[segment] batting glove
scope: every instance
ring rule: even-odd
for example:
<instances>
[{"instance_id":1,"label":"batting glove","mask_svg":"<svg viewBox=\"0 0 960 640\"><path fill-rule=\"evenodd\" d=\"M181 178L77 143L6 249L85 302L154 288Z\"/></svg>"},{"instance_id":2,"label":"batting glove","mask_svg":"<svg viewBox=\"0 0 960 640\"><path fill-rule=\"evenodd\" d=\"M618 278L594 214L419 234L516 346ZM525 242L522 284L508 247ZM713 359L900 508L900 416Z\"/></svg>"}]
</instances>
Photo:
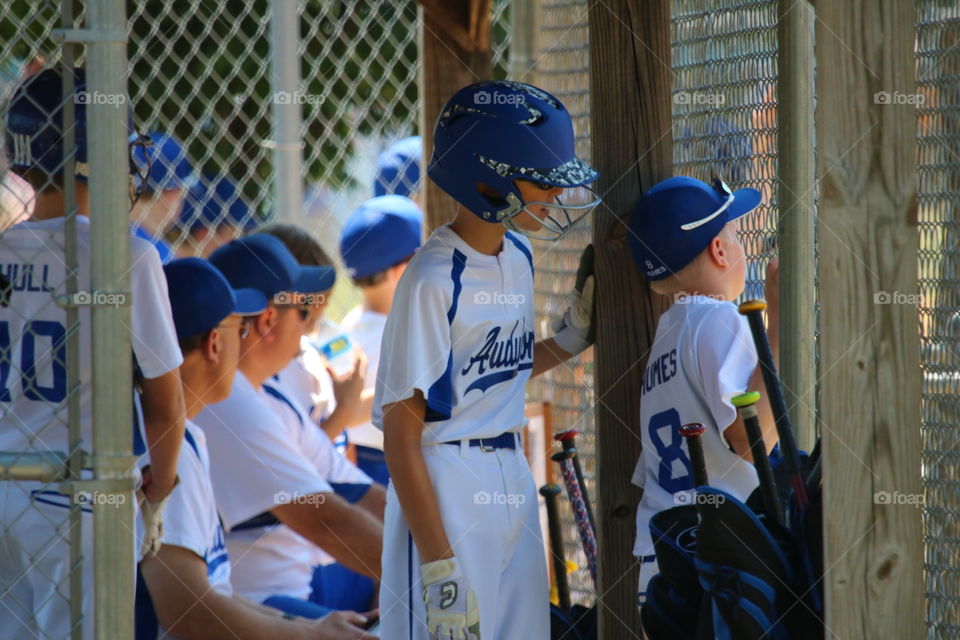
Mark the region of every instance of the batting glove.
<instances>
[{"instance_id":1,"label":"batting glove","mask_svg":"<svg viewBox=\"0 0 960 640\"><path fill-rule=\"evenodd\" d=\"M480 640L479 613L475 594L467 584L456 558L450 558L422 564L420 568L424 588L423 597L426 605L428 633L431 640Z\"/></svg>"},{"instance_id":2,"label":"batting glove","mask_svg":"<svg viewBox=\"0 0 960 640\"><path fill-rule=\"evenodd\" d=\"M559 347L572 355L577 355L593 344L595 339L593 326L595 314L594 295L595 280L593 273L593 245L588 245L582 254L577 273L576 284L570 295L569 304L563 315L554 321L553 328L555 332L554 340Z\"/></svg>"},{"instance_id":3,"label":"batting glove","mask_svg":"<svg viewBox=\"0 0 960 640\"><path fill-rule=\"evenodd\" d=\"M144 532L141 547L141 556L154 555L159 552L162 543L163 531L163 511L170 496L169 492L161 501L153 502L147 499L143 489L137 489L136 496L142 522L144 526ZM179 485L179 477L175 483Z\"/></svg>"}]
</instances>

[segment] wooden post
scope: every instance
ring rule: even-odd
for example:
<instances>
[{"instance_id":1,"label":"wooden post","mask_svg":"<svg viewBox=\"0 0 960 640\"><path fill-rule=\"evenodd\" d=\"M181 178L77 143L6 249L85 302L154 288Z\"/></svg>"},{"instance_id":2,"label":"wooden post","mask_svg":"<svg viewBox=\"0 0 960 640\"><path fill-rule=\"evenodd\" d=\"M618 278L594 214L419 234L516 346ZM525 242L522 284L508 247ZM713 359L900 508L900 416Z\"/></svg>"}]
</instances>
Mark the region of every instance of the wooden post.
<instances>
[{"instance_id":1,"label":"wooden post","mask_svg":"<svg viewBox=\"0 0 960 640\"><path fill-rule=\"evenodd\" d=\"M814 244L815 196L814 111L814 10L807 0L780 0L778 8L778 36L779 40L777 116L778 144L778 172L777 195L780 214L779 226L780 346L779 371L797 442L801 448L810 451L815 440L816 380L815 348L816 312L814 303L816 269Z\"/></svg>"},{"instance_id":2,"label":"wooden post","mask_svg":"<svg viewBox=\"0 0 960 640\"><path fill-rule=\"evenodd\" d=\"M596 346L596 420L598 443L599 560L600 638L635 638L641 632L636 602L639 569L632 556L635 532L635 514L642 492L628 482L640 453L639 399L646 356L653 339L658 317L666 305L651 295L647 284L632 262L626 240L625 225L629 211L644 190L672 174L670 0L650 0L639 4L631 0L607 0L589 5L590 54L591 129L594 164L600 172L598 190L605 202L594 212L594 237L598 291L598 334Z\"/></svg>"},{"instance_id":3,"label":"wooden post","mask_svg":"<svg viewBox=\"0 0 960 640\"><path fill-rule=\"evenodd\" d=\"M821 318L822 422L825 495L825 587L829 636L839 638L924 638L923 542L921 520L919 370L917 287L917 214L915 82L915 4L898 0L852 0L817 3L816 47L817 137L816 169L820 183L819 217Z\"/></svg>"},{"instance_id":4,"label":"wooden post","mask_svg":"<svg viewBox=\"0 0 960 640\"><path fill-rule=\"evenodd\" d=\"M445 103L456 91L466 85L492 77L490 40L489 36L491 17L490 0L473 0L462 5L447 5L429 1L419 8L420 40L420 130L423 142L424 157L422 164L424 176L432 151L432 135L437 116ZM456 212L456 203L428 179L423 179L423 202L427 236L436 227L452 220ZM443 6L458 7L464 10L464 15L451 15L455 11L434 8ZM475 33L477 37L472 40L463 34ZM475 9L478 4L482 10Z\"/></svg>"}]
</instances>

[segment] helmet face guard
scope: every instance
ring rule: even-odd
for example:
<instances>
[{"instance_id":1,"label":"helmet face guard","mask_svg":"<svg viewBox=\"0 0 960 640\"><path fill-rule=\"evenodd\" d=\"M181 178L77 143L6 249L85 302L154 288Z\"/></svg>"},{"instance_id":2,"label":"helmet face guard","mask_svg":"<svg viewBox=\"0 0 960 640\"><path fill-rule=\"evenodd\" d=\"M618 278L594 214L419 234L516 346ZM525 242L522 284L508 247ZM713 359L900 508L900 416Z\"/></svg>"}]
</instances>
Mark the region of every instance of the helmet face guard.
<instances>
[{"instance_id":1,"label":"helmet face guard","mask_svg":"<svg viewBox=\"0 0 960 640\"><path fill-rule=\"evenodd\" d=\"M598 202L595 193L588 199L561 195L557 202L524 202L515 181L522 180L571 190L594 182L599 177L595 170L576 156L572 120L560 101L543 90L520 82L495 81L475 83L460 90L448 101L438 118L434 134L434 148L428 172L435 183L464 207L485 221L504 224L509 228L532 238L556 240L566 234ZM532 215L540 221L541 229L530 231L520 228L513 219L519 215ZM488 197L477 188L480 183L496 193L499 197ZM545 216L534 213L542 208L555 211Z\"/></svg>"},{"instance_id":2,"label":"helmet face guard","mask_svg":"<svg viewBox=\"0 0 960 640\"><path fill-rule=\"evenodd\" d=\"M537 201L521 202L513 192L506 197L510 206L508 210L503 210L504 216L501 221L508 229L534 239L553 241L560 240L585 218L601 201L599 195L590 187L583 186L567 189L564 193L557 196L553 202ZM527 216L539 223L540 229L527 230L518 226L517 221L522 216ZM537 215L536 209L546 209L546 216Z\"/></svg>"}]
</instances>

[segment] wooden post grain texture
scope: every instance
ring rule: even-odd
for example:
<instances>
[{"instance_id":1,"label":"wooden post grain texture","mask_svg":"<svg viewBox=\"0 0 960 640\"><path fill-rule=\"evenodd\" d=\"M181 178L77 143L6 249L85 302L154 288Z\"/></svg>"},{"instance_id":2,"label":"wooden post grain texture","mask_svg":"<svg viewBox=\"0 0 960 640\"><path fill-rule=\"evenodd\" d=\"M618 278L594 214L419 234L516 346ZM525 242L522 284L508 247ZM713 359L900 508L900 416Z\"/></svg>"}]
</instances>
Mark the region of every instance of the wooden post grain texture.
<instances>
[{"instance_id":1,"label":"wooden post grain texture","mask_svg":"<svg viewBox=\"0 0 960 640\"><path fill-rule=\"evenodd\" d=\"M630 257L625 226L630 209L645 189L672 174L670 0L608 0L589 3L592 158L601 175L597 187L605 202L594 212L594 237L598 291L598 324L595 384L598 449L597 472L601 511L597 514L600 552L599 595L600 638L643 638L636 605L638 567L632 555L635 532L635 513L642 492L629 482L640 451L639 399L645 362L664 303L654 297Z\"/></svg>"},{"instance_id":2,"label":"wooden post grain texture","mask_svg":"<svg viewBox=\"0 0 960 640\"><path fill-rule=\"evenodd\" d=\"M444 26L444 22L421 7L419 11L420 21L420 130L424 148L423 169L423 201L426 225L425 234L429 235L435 228L452 220L456 212L456 203L425 176L426 168L432 153L432 135L437 116L448 99L465 85L492 78L489 38L485 49L480 51L466 51ZM488 31L491 18L489 8L479 19L486 21Z\"/></svg>"},{"instance_id":3,"label":"wooden post grain texture","mask_svg":"<svg viewBox=\"0 0 960 640\"><path fill-rule=\"evenodd\" d=\"M920 462L920 379L918 337L917 277L916 112L909 96L915 94L915 5L901 0L850 0L816 3L817 170L820 192L818 231L820 255L822 410L825 498L825 558L828 638L923 638L925 617Z\"/></svg>"}]
</instances>

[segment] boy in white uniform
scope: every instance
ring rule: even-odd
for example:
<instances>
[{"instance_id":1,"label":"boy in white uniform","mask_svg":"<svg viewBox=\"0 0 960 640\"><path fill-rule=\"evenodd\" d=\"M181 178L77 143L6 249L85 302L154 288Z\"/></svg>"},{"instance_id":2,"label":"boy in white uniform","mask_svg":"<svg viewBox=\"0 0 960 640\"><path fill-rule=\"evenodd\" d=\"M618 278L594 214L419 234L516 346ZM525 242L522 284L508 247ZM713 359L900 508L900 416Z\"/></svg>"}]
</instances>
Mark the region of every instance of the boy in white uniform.
<instances>
[{"instance_id":1,"label":"boy in white uniform","mask_svg":"<svg viewBox=\"0 0 960 640\"><path fill-rule=\"evenodd\" d=\"M363 401L353 424L347 431L349 440L356 448L358 466L376 481L386 486L389 476L383 453L383 435L370 421L383 332L397 286L407 264L421 244L423 214L414 202L400 195L385 195L368 200L352 213L345 225L340 238L340 252L347 269L363 296L363 303L349 312L341 325L366 355L368 364L365 376L368 386L361 397Z\"/></svg>"},{"instance_id":2,"label":"boy in white uniform","mask_svg":"<svg viewBox=\"0 0 960 640\"><path fill-rule=\"evenodd\" d=\"M209 475L209 459L204 432L189 419L201 411L206 404L224 399L229 393L238 362L241 337L250 331L248 317L264 312L268 303L260 292L250 289L232 290L223 275L208 262L194 257L174 261L165 267L173 315L185 360L180 370L188 403L186 443L181 449L178 467L179 484L170 496L161 547L157 554L141 559L142 588L138 593L137 640L153 640L163 628L167 634L186 640L204 640L227 637L310 639L364 637L357 627L366 621L364 617L353 613L336 612L318 622L296 621L273 609L232 594L230 564Z\"/></svg>"},{"instance_id":3,"label":"boy in white uniform","mask_svg":"<svg viewBox=\"0 0 960 640\"><path fill-rule=\"evenodd\" d=\"M460 89L442 109L434 133L434 152L427 174L461 205L453 222L436 230L410 262L398 286L384 332L372 422L383 430L385 453L391 476L385 523L381 608L384 636L394 640L424 640L428 638L545 639L549 635L547 574L538 516L536 487L518 439L524 420L525 384L529 376L544 372L587 348L592 302L593 278L588 279L555 338L534 341L533 262L527 235L558 240L600 200L585 185L594 181L598 173L575 156L571 116L557 99L535 87L517 82L482 82Z\"/></svg>"},{"instance_id":4,"label":"boy in white uniform","mask_svg":"<svg viewBox=\"0 0 960 640\"><path fill-rule=\"evenodd\" d=\"M373 577L378 577L382 525L359 504L367 494L356 496L356 505L336 494L327 478L332 470L318 465L318 448L326 438L314 424L284 417L288 404L269 392L265 384L296 356L310 310L307 304L285 302L298 296L329 290L334 276L329 267L306 267L299 265L280 240L268 234L255 234L223 245L211 255L210 261L222 271L232 286L257 289L271 302L265 312L251 321L251 334L242 341L239 368L228 399L207 407L195 420L206 432L211 454L211 474L227 536L227 547L233 561L232 582L236 590L250 599L302 616L321 617L327 610L309 601L316 545L350 568Z\"/></svg>"},{"instance_id":5,"label":"boy in white uniform","mask_svg":"<svg viewBox=\"0 0 960 640\"><path fill-rule=\"evenodd\" d=\"M27 180L35 190L34 217L7 230L0 241L0 291L0 343L9 359L0 369L0 451L68 452L66 335L77 327L66 327L66 312L56 301L66 292L63 121L63 99L61 71L43 70L25 80L13 97L6 116L5 142L12 169ZM59 493L56 486L40 482L0 482L0 522L8 523L0 531L0 638L68 637L71 621L69 593L70 569L70 497ZM184 431L184 405L178 368L182 361L173 326L165 280L157 251L141 238L130 239L131 334L133 353L139 371L145 435L153 463L142 490L148 500L160 506L175 484L177 458ZM91 291L86 103L75 101L76 176L78 292ZM92 450L90 311L82 295L72 301L80 306L79 380L69 381L78 385L83 450ZM83 507L84 632L92 638L93 555L91 505ZM86 91L84 70L74 70L75 92ZM133 427L134 453L146 453L138 427ZM80 479L90 478L90 470L83 470ZM137 559L129 557L131 571Z\"/></svg>"},{"instance_id":6,"label":"boy in white uniform","mask_svg":"<svg viewBox=\"0 0 960 640\"><path fill-rule=\"evenodd\" d=\"M650 189L637 204L629 223L631 253L655 292L674 297L674 303L659 319L641 390L642 451L632 481L645 489L637 513L637 533L634 552L641 564L637 606L645 603L647 584L658 571L649 528L650 518L657 512L682 504L692 504L694 483L689 454L678 429L686 423L701 423L707 428L701 438L709 483L745 501L758 483L743 425L729 399L750 389L761 389L762 378L748 324L732 302L740 296L745 286L746 258L737 235L738 218L752 211L760 202L760 192L747 188L733 192L717 178L710 185L686 176L667 179ZM768 271L767 284L770 341L775 353L777 342L777 311L775 262ZM776 433L768 402L762 401L758 408L768 451L776 444Z\"/></svg>"}]
</instances>

